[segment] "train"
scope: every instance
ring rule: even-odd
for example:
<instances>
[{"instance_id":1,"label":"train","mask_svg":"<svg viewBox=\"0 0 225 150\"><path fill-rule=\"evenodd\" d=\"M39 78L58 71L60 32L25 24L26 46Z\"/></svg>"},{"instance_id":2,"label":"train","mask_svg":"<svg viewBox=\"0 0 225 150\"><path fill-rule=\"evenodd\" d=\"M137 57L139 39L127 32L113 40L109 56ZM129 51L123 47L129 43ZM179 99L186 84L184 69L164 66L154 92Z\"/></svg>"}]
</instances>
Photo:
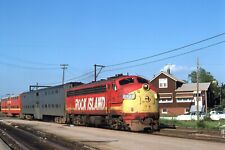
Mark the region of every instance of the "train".
<instances>
[{"instance_id":1,"label":"train","mask_svg":"<svg viewBox=\"0 0 225 150\"><path fill-rule=\"evenodd\" d=\"M19 95L9 95L1 99L1 112L7 116L19 116L21 111L21 100Z\"/></svg>"},{"instance_id":2,"label":"train","mask_svg":"<svg viewBox=\"0 0 225 150\"><path fill-rule=\"evenodd\" d=\"M59 123L65 123L84 126L107 127L111 129L133 131L159 131L159 114L158 95L156 89L151 85L149 81L139 76L123 75L115 75L117 76L110 77L104 80L84 84L80 82L72 82L60 85L40 89L32 90L22 93L17 96L17 114L22 119L32 119L52 121ZM10 98L2 99L1 109L2 113L11 114L15 115L9 107L14 106L6 104L8 100L14 101Z\"/></svg>"}]
</instances>

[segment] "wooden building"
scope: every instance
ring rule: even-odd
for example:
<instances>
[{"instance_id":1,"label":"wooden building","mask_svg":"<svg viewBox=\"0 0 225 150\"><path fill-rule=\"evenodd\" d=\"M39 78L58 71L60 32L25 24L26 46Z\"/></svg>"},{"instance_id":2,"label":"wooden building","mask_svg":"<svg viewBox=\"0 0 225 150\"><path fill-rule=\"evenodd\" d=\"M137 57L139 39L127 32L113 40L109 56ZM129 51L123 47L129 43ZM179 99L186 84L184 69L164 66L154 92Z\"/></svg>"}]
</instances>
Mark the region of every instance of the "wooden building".
<instances>
[{"instance_id":1,"label":"wooden building","mask_svg":"<svg viewBox=\"0 0 225 150\"><path fill-rule=\"evenodd\" d=\"M160 74L154 77L151 81L151 83L155 86L158 91L159 95L159 105L161 116L176 116L178 115L187 113L191 111L196 111L197 101L196 99L197 95L197 87L196 83L185 83L184 81L180 80L169 73L167 72L161 72ZM210 98L210 93L209 86L210 88L210 83L200 83L199 86L199 111L205 111L205 107L206 108Z\"/></svg>"}]
</instances>

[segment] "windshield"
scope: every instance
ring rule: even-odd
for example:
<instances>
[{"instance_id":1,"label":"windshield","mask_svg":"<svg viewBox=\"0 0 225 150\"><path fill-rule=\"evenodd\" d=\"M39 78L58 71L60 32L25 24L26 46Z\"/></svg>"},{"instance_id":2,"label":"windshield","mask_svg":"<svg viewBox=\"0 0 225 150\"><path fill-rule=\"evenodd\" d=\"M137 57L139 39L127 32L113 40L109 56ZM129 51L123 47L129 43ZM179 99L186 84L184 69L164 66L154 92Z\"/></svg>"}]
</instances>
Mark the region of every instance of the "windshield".
<instances>
[{"instance_id":1,"label":"windshield","mask_svg":"<svg viewBox=\"0 0 225 150\"><path fill-rule=\"evenodd\" d=\"M119 84L122 85L133 83L134 83L134 79L132 78L125 78L127 79L123 79L119 81Z\"/></svg>"},{"instance_id":2,"label":"windshield","mask_svg":"<svg viewBox=\"0 0 225 150\"><path fill-rule=\"evenodd\" d=\"M138 77L137 79L139 83L149 83L148 80L147 80L143 78Z\"/></svg>"}]
</instances>

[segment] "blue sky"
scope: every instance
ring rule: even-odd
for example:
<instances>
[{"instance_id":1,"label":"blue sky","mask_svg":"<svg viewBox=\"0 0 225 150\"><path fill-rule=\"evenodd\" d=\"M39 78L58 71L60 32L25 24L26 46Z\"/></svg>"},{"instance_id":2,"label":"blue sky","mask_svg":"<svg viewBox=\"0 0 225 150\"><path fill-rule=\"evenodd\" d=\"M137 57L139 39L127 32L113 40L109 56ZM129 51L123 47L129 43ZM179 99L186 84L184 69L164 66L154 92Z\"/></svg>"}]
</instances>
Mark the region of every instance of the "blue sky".
<instances>
[{"instance_id":1,"label":"blue sky","mask_svg":"<svg viewBox=\"0 0 225 150\"><path fill-rule=\"evenodd\" d=\"M82 75L93 70L93 64L109 65L137 59L153 55L185 45L225 32L225 1L221 0L212 1L208 0L187 0L189 1L172 0L168 1L164 0L150 1L152 0L70 0L65 1L59 0L40 0L36 1L26 0L0 0L0 96L6 94L19 93L28 90L28 86L32 84L52 84L61 82L62 74L59 64L65 63L70 65L66 71L66 80ZM172 74L181 79L188 80L188 74L195 69L196 63L196 58L199 57L200 65L212 74L220 83L225 81L225 44L223 44L185 55L148 64L132 68L125 66L135 65L168 57L192 50L225 40L225 35L212 40L184 49L168 54L121 66L115 66L115 68L126 67L123 70L106 71L113 68L104 68L98 79L114 75L120 73L140 75L152 80L154 75L159 73L167 64L171 64ZM72 81L79 81L88 82L94 79L92 74L87 76L83 76Z\"/></svg>"}]
</instances>

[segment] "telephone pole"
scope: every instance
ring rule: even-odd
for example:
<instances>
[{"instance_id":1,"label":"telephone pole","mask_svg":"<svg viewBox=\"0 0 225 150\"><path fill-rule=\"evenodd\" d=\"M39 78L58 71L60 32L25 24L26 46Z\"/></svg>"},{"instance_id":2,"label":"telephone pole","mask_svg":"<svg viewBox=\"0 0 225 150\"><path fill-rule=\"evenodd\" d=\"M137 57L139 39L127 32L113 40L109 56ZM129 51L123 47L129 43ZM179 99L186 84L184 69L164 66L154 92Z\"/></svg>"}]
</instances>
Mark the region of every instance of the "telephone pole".
<instances>
[{"instance_id":1,"label":"telephone pole","mask_svg":"<svg viewBox=\"0 0 225 150\"><path fill-rule=\"evenodd\" d=\"M98 81L97 80L97 78L103 68L104 67L106 66L100 65L95 64L94 67L94 82ZM97 67L100 67L100 69L98 73L97 72Z\"/></svg>"},{"instance_id":2,"label":"telephone pole","mask_svg":"<svg viewBox=\"0 0 225 150\"><path fill-rule=\"evenodd\" d=\"M197 78L196 76L197 84L197 98L196 96L197 100L196 98L197 104L197 121L199 121L199 60L197 57L197 69L196 74Z\"/></svg>"},{"instance_id":3,"label":"telephone pole","mask_svg":"<svg viewBox=\"0 0 225 150\"><path fill-rule=\"evenodd\" d=\"M222 89L224 85L225 84L221 83L220 90L220 105L222 105Z\"/></svg>"},{"instance_id":4,"label":"telephone pole","mask_svg":"<svg viewBox=\"0 0 225 150\"><path fill-rule=\"evenodd\" d=\"M68 65L69 64L60 64L62 70L63 70L62 83L63 85L64 83L65 73L65 69L67 69Z\"/></svg>"}]
</instances>

